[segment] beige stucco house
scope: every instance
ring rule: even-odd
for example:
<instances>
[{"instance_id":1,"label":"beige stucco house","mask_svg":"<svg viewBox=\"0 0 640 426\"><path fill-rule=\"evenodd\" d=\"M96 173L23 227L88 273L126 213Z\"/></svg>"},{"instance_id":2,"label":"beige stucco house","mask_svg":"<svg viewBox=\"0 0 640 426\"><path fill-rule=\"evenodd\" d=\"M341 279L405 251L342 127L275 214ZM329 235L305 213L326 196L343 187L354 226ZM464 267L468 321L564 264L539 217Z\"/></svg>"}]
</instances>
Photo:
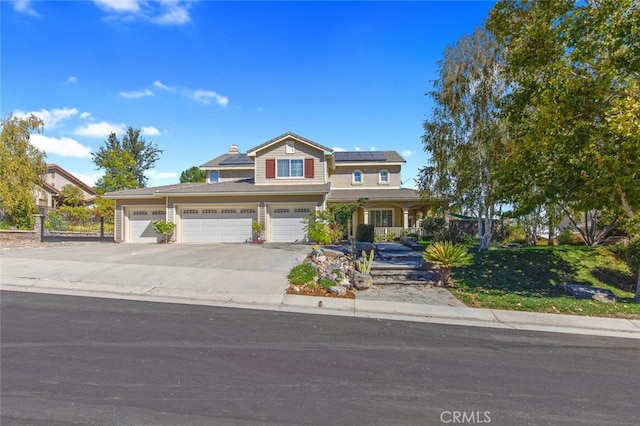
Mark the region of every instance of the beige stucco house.
<instances>
[{"instance_id":1,"label":"beige stucco house","mask_svg":"<svg viewBox=\"0 0 640 426\"><path fill-rule=\"evenodd\" d=\"M81 191L84 197L86 205L89 205L94 202L97 196L97 192L91 187L57 164L47 164L47 170L43 178L41 187L37 188L35 192L36 202L38 209L44 212L51 208L55 208L59 203L61 189L67 185L72 185L78 187Z\"/></svg>"},{"instance_id":2,"label":"beige stucco house","mask_svg":"<svg viewBox=\"0 0 640 426\"><path fill-rule=\"evenodd\" d=\"M152 221L161 219L176 223L173 241L181 243L246 242L252 239L252 221L259 221L265 225L264 236L267 242L286 242L307 241L303 219L313 212L326 208L328 203L350 203L365 197L367 202L353 215L353 230L359 223L374 224L378 234L399 233L404 229L411 230L417 219L428 207L414 189L401 188L401 169L405 161L396 151L338 152L298 135L289 132L250 149L244 153L234 144L228 152L201 165L207 176L205 183L186 183L107 193L105 197L115 199L115 241L133 243L156 242L158 237L153 230Z\"/></svg>"}]
</instances>

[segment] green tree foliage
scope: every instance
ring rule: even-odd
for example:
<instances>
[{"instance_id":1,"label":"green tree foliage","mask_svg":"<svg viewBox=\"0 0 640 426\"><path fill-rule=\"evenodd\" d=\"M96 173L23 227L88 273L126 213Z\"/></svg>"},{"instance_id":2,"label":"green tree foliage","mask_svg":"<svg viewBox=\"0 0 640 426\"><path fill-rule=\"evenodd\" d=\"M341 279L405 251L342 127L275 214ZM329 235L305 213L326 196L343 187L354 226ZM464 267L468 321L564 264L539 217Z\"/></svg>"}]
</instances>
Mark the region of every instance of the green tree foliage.
<instances>
[{"instance_id":1,"label":"green tree foliage","mask_svg":"<svg viewBox=\"0 0 640 426\"><path fill-rule=\"evenodd\" d=\"M582 2L565 0L552 2L532 1L499 2L491 13L488 26L498 40L512 90L504 101L504 111L509 120L510 139L499 179L505 198L518 202L525 211L549 203L556 203L567 212L599 210L608 215L613 223L618 216L637 221L640 207L640 87L640 11L636 0L590 0Z\"/></svg>"},{"instance_id":2,"label":"green tree foliage","mask_svg":"<svg viewBox=\"0 0 640 426\"><path fill-rule=\"evenodd\" d=\"M193 166L183 171L180 176L180 183L186 183L195 182L193 183L202 182L206 182L206 172L198 167L197 166Z\"/></svg>"},{"instance_id":3,"label":"green tree foliage","mask_svg":"<svg viewBox=\"0 0 640 426\"><path fill-rule=\"evenodd\" d=\"M61 204L64 205L77 207L78 206L82 206L85 204L85 200L83 191L78 187L71 184L67 184L61 188L60 192Z\"/></svg>"},{"instance_id":4,"label":"green tree foliage","mask_svg":"<svg viewBox=\"0 0 640 426\"><path fill-rule=\"evenodd\" d=\"M148 180L145 173L152 168L162 152L155 143L146 141L140 134L140 130L129 127L120 141L115 133L111 133L99 150L92 154L92 158L98 169L104 170L105 175L97 181L96 187L100 193L145 187Z\"/></svg>"},{"instance_id":5,"label":"green tree foliage","mask_svg":"<svg viewBox=\"0 0 640 426\"><path fill-rule=\"evenodd\" d=\"M0 207L8 217L11 222L21 227L28 228L33 225L33 215L37 210L35 198L35 190L41 185L43 177L46 172L45 153L39 150L30 143L30 134L34 131L41 131L44 125L43 121L33 115L26 118L19 118L9 115L2 123L2 143L0 147Z\"/></svg>"},{"instance_id":6,"label":"green tree foliage","mask_svg":"<svg viewBox=\"0 0 640 426\"><path fill-rule=\"evenodd\" d=\"M478 219L478 232L481 239L481 249L488 248L491 237L491 223L497 202L495 173L505 136L503 123L499 116L498 102L506 89L494 41L488 32L477 29L472 36L465 36L459 39L455 47L447 47L444 53L444 59L439 62L439 78L435 81L433 90L427 94L434 100L434 107L430 117L425 120L423 141L426 152L431 156L430 165L421 169L419 186L423 193L435 193L450 200L449 209L462 209L475 214Z\"/></svg>"}]
</instances>

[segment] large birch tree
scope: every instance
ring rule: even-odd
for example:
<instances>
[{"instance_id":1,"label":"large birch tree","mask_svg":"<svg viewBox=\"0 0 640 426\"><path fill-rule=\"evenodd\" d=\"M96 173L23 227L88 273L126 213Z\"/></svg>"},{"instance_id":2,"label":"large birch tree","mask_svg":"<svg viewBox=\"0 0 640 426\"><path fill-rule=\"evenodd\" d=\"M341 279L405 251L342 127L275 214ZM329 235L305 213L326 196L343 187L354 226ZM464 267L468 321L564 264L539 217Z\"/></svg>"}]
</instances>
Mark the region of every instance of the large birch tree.
<instances>
[{"instance_id":1,"label":"large birch tree","mask_svg":"<svg viewBox=\"0 0 640 426\"><path fill-rule=\"evenodd\" d=\"M439 63L439 78L435 81L433 90L428 93L434 104L431 114L424 122L423 148L430 156L430 164L420 170L419 187L424 192L434 192L449 200L448 209L459 209L477 216L481 250L488 248L491 240L492 224L497 202L495 173L505 135L503 125L498 113L498 102L505 92L505 87L494 41L484 29L476 29L473 35L460 38L455 46L446 48L443 59Z\"/></svg>"}]
</instances>

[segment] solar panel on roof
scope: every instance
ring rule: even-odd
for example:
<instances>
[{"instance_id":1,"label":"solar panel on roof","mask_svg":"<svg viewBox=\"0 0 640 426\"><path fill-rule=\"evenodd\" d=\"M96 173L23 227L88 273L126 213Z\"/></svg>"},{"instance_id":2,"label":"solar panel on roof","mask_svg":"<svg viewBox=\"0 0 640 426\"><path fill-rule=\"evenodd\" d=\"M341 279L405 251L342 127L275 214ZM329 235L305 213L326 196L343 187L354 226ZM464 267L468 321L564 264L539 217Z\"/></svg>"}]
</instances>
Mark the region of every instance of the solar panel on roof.
<instances>
[{"instance_id":1,"label":"solar panel on roof","mask_svg":"<svg viewBox=\"0 0 640 426\"><path fill-rule=\"evenodd\" d=\"M350 151L346 152L335 152L335 159L338 161L383 161L387 159L384 153L375 151L371 151L367 152L363 151Z\"/></svg>"},{"instance_id":2,"label":"solar panel on roof","mask_svg":"<svg viewBox=\"0 0 640 426\"><path fill-rule=\"evenodd\" d=\"M218 163L221 165L248 165L253 164L253 160L249 157L245 155L233 155Z\"/></svg>"}]
</instances>

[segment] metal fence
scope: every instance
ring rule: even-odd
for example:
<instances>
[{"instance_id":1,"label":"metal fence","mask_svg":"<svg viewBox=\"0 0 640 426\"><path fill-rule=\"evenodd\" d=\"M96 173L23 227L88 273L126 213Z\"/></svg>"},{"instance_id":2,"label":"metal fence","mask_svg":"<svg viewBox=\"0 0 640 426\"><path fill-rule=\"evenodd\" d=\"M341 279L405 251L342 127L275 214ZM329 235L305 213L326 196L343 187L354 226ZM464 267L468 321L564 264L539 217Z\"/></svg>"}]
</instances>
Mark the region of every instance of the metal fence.
<instances>
[{"instance_id":1,"label":"metal fence","mask_svg":"<svg viewBox=\"0 0 640 426\"><path fill-rule=\"evenodd\" d=\"M107 218L100 216L89 210L79 211L64 211L50 210L40 223L42 239L43 242L80 241L113 241L114 233L113 218Z\"/></svg>"}]
</instances>

